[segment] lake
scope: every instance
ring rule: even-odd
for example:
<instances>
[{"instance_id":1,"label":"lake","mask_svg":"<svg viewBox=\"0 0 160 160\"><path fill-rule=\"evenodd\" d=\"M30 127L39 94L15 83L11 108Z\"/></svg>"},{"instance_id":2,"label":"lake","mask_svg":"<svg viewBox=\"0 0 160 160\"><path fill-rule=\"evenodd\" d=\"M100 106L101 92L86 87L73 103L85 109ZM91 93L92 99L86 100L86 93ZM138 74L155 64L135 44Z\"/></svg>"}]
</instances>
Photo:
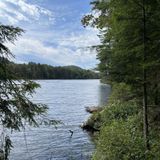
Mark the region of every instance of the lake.
<instances>
[{"instance_id":1,"label":"lake","mask_svg":"<svg viewBox=\"0 0 160 160\"><path fill-rule=\"evenodd\" d=\"M25 131L13 133L11 136L13 142L14 148L11 152L10 160L15 160L88 160L94 150L94 146L88 134L79 127L90 115L85 111L85 107L90 106L104 105L107 101L110 91L109 85L101 84L99 80L40 80L36 81L41 85L41 88L37 89L33 99L34 102L43 103L48 105L49 109L48 113L48 117L57 120L61 120L64 124L58 125L56 130L53 126L41 126L38 128L26 127ZM72 138L70 135L72 134L68 131L71 130L74 132Z\"/></svg>"}]
</instances>

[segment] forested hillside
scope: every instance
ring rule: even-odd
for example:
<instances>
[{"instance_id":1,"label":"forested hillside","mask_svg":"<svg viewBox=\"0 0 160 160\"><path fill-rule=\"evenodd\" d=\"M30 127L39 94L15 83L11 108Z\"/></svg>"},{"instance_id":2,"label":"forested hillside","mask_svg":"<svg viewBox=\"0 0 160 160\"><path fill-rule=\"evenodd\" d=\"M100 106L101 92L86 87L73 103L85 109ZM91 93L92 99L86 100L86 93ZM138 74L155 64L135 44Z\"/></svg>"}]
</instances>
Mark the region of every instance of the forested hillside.
<instances>
[{"instance_id":1,"label":"forested hillside","mask_svg":"<svg viewBox=\"0 0 160 160\"><path fill-rule=\"evenodd\" d=\"M109 102L102 112L92 116L88 122L96 128L100 129L100 134L98 135L97 148L93 160L154 160L160 160L160 126L160 69L160 23L159 19L160 9L160 1L154 0L150 1L144 0L108 0L110 1L102 0L95 0L91 3L93 12L85 16L81 22L86 26L91 26L99 29L100 33L101 45L97 46L98 59L100 60L99 68L103 82L108 83L112 86L112 94Z\"/></svg>"},{"instance_id":2,"label":"forested hillside","mask_svg":"<svg viewBox=\"0 0 160 160\"><path fill-rule=\"evenodd\" d=\"M22 64L8 63L9 70L13 73L14 73L15 77L17 77L23 79L98 79L99 77L98 73L94 73L96 72L90 70L86 70L76 66L70 66L58 67L54 67L49 65L36 63L31 62L27 64Z\"/></svg>"}]
</instances>

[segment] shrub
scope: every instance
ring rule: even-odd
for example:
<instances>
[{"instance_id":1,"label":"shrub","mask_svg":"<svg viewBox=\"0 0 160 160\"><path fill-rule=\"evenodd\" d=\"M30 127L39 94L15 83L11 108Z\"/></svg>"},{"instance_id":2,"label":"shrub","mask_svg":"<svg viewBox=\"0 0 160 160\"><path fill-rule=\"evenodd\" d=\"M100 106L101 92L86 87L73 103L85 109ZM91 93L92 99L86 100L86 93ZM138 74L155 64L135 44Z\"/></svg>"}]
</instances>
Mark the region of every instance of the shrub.
<instances>
[{"instance_id":1,"label":"shrub","mask_svg":"<svg viewBox=\"0 0 160 160\"><path fill-rule=\"evenodd\" d=\"M113 120L112 123L106 125L102 127L102 130L101 130L99 139L97 143L97 149L94 155L93 160L139 160L143 159L144 160L145 147L144 146L142 132L140 132L141 124L137 118L137 116L132 116L127 120L129 121L119 120Z\"/></svg>"},{"instance_id":2,"label":"shrub","mask_svg":"<svg viewBox=\"0 0 160 160\"><path fill-rule=\"evenodd\" d=\"M124 84L120 84L113 87L111 98L107 106L100 112L92 116L90 120L94 126L99 126L100 130L100 134L98 136L96 143L96 150L93 156L93 160L160 160L160 136L159 131L155 125L150 126L150 133L149 137L150 141L150 150L146 152L145 149L145 145L143 137L143 129L142 120L143 118L140 105L137 100L133 95L130 88ZM129 99L128 97L134 97ZM126 100L126 96L127 98L129 100Z\"/></svg>"}]
</instances>

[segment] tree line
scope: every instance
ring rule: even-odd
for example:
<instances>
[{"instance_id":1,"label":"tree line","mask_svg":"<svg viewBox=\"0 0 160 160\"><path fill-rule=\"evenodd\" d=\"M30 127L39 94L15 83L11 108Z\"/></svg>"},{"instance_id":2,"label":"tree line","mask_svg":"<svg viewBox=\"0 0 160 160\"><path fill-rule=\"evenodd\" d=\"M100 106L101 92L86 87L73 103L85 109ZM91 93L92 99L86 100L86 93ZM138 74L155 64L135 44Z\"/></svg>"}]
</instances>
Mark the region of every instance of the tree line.
<instances>
[{"instance_id":1,"label":"tree line","mask_svg":"<svg viewBox=\"0 0 160 160\"><path fill-rule=\"evenodd\" d=\"M99 78L99 74L95 72L90 70L86 70L76 66L62 66L54 67L50 65L37 63L31 62L27 63L29 64L24 64L8 63L8 67L11 72L17 77L21 79L97 79Z\"/></svg>"}]
</instances>

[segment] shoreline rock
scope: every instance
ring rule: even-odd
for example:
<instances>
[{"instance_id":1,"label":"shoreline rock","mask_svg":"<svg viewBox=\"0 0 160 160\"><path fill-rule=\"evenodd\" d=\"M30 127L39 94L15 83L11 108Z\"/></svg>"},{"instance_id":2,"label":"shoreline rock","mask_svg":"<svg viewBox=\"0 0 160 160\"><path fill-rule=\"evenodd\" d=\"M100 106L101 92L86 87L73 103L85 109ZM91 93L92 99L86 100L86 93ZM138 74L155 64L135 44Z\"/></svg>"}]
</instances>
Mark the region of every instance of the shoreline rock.
<instances>
[{"instance_id":1,"label":"shoreline rock","mask_svg":"<svg viewBox=\"0 0 160 160\"><path fill-rule=\"evenodd\" d=\"M101 111L102 109L102 107L99 107L94 106L90 107L86 107L86 112L91 113L91 114L97 112Z\"/></svg>"},{"instance_id":2,"label":"shoreline rock","mask_svg":"<svg viewBox=\"0 0 160 160\"><path fill-rule=\"evenodd\" d=\"M101 131L100 130L95 128L94 127L90 125L85 122L86 123L84 123L81 125L80 126L82 129L92 133L97 132Z\"/></svg>"},{"instance_id":3,"label":"shoreline rock","mask_svg":"<svg viewBox=\"0 0 160 160\"><path fill-rule=\"evenodd\" d=\"M82 125L80 125L81 128L86 131L92 134L96 133L94 132L98 132L101 130L99 128L95 128L95 125L94 125L96 121L96 119L92 119L93 116L97 114L97 113L102 111L103 109L103 107L95 106L91 106L93 107L88 107L84 108L87 110L85 111L92 114L89 119L85 122L82 123Z\"/></svg>"}]
</instances>

